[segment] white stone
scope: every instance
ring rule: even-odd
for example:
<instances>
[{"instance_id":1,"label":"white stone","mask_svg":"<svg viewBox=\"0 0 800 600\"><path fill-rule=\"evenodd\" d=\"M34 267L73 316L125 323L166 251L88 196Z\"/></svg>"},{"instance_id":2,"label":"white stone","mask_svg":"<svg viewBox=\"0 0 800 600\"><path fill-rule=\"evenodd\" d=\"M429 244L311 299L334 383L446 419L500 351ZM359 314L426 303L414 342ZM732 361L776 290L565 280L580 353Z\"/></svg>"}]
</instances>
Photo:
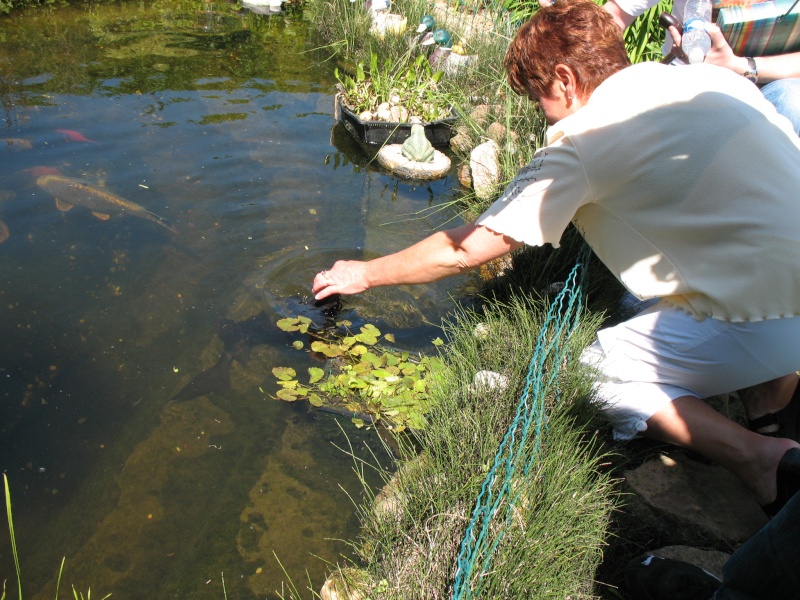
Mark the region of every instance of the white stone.
<instances>
[{"instance_id":1,"label":"white stone","mask_svg":"<svg viewBox=\"0 0 800 600\"><path fill-rule=\"evenodd\" d=\"M483 200L491 199L497 186L500 182L501 174L499 159L499 146L494 140L490 140L478 146L473 149L470 155L470 168L472 176L473 188L477 197Z\"/></svg>"},{"instance_id":2,"label":"white stone","mask_svg":"<svg viewBox=\"0 0 800 600\"><path fill-rule=\"evenodd\" d=\"M509 381L507 377L497 372L486 370L481 370L476 373L473 379L473 383L469 386L471 391L475 393L482 391L497 390L502 391L508 387Z\"/></svg>"}]
</instances>

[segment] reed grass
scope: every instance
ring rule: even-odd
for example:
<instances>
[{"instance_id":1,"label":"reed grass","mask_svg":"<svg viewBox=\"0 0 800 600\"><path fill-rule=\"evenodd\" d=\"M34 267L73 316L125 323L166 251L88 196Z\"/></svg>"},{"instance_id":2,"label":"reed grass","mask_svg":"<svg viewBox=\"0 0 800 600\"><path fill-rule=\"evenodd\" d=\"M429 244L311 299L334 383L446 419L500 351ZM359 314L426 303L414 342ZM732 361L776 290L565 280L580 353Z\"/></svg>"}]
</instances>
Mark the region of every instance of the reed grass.
<instances>
[{"instance_id":1,"label":"reed grass","mask_svg":"<svg viewBox=\"0 0 800 600\"><path fill-rule=\"evenodd\" d=\"M22 577L15 532L10 489L7 475L3 473L7 520L9 529L11 546L13 555L17 582L18 600L23 600ZM88 589L85 595L72 586L72 592L74 600L91 600L91 588ZM65 562L65 558L62 558L56 583L55 600L58 600L61 581L64 569ZM4 579L2 595L0 600L6 600L6 584ZM112 595L108 594L100 600L105 600Z\"/></svg>"},{"instance_id":2,"label":"reed grass","mask_svg":"<svg viewBox=\"0 0 800 600\"><path fill-rule=\"evenodd\" d=\"M519 296L490 306L481 313L458 311L445 326L449 341L442 353L446 366L432 388L437 407L429 414L427 427L402 445L394 474L385 473L386 487L377 497L365 486L366 501L358 508L362 526L361 541L352 543L361 561L337 571L340 588L350 590L344 597L376 597L405 600L450 598L459 548L484 479L515 412L536 338L546 315L547 303ZM522 492L513 509L514 517L504 528L489 570L473 583L484 598L589 598L594 597L595 575L607 539L609 519L618 501L618 492L610 475L601 468L609 449L601 446L598 434L605 427L592 401L591 380L575 364L582 348L593 338L601 317L587 315L566 342L564 362L558 365L558 394L552 391L546 399L549 426L541 439L529 439L529 445L542 444L531 476L513 483ZM487 369L501 372L512 381L507 389L469 391L475 371ZM490 333L486 336L473 335L476 328Z\"/></svg>"}]
</instances>

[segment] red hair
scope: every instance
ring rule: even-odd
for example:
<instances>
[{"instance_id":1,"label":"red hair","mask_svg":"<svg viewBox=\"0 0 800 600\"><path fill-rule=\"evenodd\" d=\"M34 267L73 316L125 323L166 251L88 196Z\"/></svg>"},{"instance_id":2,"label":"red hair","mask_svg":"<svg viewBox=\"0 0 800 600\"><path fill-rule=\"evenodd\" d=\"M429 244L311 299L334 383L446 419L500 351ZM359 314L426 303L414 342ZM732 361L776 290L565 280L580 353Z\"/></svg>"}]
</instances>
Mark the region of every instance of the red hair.
<instances>
[{"instance_id":1,"label":"red hair","mask_svg":"<svg viewBox=\"0 0 800 600\"><path fill-rule=\"evenodd\" d=\"M577 93L591 94L606 78L631 64L622 37L622 31L607 11L590 0L557 0L554 4L540 9L518 32L508 48L504 62L509 84L519 95L527 95L532 92L538 97L550 97L550 90L556 77L555 70L556 65L563 64L571 68L576 75L578 88Z\"/></svg>"}]
</instances>

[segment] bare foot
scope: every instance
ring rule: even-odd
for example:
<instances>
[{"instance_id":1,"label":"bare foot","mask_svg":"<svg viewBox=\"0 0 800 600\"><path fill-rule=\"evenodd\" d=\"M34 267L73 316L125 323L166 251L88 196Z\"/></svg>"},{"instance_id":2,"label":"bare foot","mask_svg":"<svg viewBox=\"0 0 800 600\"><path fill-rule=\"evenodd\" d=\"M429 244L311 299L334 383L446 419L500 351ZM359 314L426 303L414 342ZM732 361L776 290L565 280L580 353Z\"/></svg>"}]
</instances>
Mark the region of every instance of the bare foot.
<instances>
[{"instance_id":1,"label":"bare foot","mask_svg":"<svg viewBox=\"0 0 800 600\"><path fill-rule=\"evenodd\" d=\"M764 438L765 443L761 445L761 449L755 456L748 470L749 476L742 473L742 478L745 483L754 493L759 503L763 506L773 502L777 496L777 468L780 461L791 448L800 448L800 444L792 440L781 438Z\"/></svg>"},{"instance_id":2,"label":"bare foot","mask_svg":"<svg viewBox=\"0 0 800 600\"><path fill-rule=\"evenodd\" d=\"M752 421L765 415L779 411L788 406L798 385L798 375L794 373L738 391L739 397L743 404L748 421ZM778 424L774 423L757 430L760 434L775 433L778 429Z\"/></svg>"}]
</instances>

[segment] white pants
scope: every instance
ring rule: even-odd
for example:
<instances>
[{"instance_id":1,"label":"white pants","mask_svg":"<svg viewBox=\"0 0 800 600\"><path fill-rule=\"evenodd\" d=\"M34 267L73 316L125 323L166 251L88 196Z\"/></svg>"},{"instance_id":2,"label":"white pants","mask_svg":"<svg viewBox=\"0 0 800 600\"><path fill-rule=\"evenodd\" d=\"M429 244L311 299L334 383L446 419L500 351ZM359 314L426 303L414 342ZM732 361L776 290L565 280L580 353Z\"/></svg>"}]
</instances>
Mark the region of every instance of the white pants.
<instances>
[{"instance_id":1,"label":"white pants","mask_svg":"<svg viewBox=\"0 0 800 600\"><path fill-rule=\"evenodd\" d=\"M662 301L651 306L619 325L598 331L598 340L583 353L580 362L597 370L596 391L614 428L614 437L621 440L630 439L647 428L646 420L674 399L687 395L702 398L731 392L789 374L800 368L800 317L764 320L755 322L733 323L710 318L700 321Z\"/></svg>"}]
</instances>

